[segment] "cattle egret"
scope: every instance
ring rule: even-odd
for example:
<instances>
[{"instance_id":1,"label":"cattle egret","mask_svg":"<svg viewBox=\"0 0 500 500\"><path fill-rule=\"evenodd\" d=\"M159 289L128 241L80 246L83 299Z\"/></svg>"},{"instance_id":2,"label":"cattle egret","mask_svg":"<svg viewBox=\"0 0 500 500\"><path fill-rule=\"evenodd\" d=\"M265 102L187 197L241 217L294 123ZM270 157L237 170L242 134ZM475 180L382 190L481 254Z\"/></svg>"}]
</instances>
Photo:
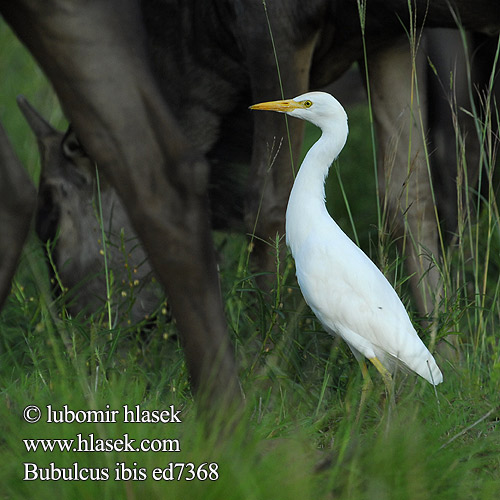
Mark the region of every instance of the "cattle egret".
<instances>
[{"instance_id":1,"label":"cattle egret","mask_svg":"<svg viewBox=\"0 0 500 500\"><path fill-rule=\"evenodd\" d=\"M391 373L400 362L434 385L440 384L444 378L432 355L418 336L398 295L383 274L358 246L353 243L330 216L326 208L324 183L331 164L343 148L348 134L347 114L340 104L332 95L321 92L310 92L291 99L257 104L249 107L254 110L268 110L280 112L311 122L322 130L322 136L309 150L301 166L291 191L286 213L286 241L295 260L297 280L305 300L329 334L340 336L349 346L362 368L364 378L368 376L363 356L369 359L381 374L386 385L390 389Z\"/></svg>"}]
</instances>

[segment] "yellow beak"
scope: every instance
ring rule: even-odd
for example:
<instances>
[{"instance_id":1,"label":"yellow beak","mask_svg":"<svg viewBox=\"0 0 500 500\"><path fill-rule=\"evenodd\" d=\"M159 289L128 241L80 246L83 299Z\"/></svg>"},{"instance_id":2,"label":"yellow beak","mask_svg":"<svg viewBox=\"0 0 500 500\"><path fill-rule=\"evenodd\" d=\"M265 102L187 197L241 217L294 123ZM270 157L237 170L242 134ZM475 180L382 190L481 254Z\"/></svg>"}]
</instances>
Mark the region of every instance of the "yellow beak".
<instances>
[{"instance_id":1,"label":"yellow beak","mask_svg":"<svg viewBox=\"0 0 500 500\"><path fill-rule=\"evenodd\" d=\"M250 106L249 109L256 110L267 110L281 112L285 113L297 109L305 107L300 103L291 99L287 100L281 100L261 103Z\"/></svg>"}]
</instances>

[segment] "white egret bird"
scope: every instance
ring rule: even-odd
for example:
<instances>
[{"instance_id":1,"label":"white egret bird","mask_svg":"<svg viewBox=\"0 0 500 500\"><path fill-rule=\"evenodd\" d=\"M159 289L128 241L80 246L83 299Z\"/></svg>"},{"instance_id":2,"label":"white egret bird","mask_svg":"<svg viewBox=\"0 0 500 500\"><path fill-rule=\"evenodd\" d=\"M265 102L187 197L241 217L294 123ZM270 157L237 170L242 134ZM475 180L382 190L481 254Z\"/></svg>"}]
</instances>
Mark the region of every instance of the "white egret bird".
<instances>
[{"instance_id":1,"label":"white egret bird","mask_svg":"<svg viewBox=\"0 0 500 500\"><path fill-rule=\"evenodd\" d=\"M432 355L418 336L398 295L383 274L358 246L353 243L330 216L326 209L324 183L333 160L338 156L345 144L348 133L347 114L340 104L332 95L322 92L309 92L293 99L261 103L249 107L254 110L268 110L280 112L311 122L322 130L321 138L308 151L294 182L286 212L286 241L295 260L297 280L306 301L328 333L339 336L345 340L361 365L365 379L367 374L363 356L369 359L381 374L388 388L394 366L400 362L434 385L440 384L444 378Z\"/></svg>"}]
</instances>

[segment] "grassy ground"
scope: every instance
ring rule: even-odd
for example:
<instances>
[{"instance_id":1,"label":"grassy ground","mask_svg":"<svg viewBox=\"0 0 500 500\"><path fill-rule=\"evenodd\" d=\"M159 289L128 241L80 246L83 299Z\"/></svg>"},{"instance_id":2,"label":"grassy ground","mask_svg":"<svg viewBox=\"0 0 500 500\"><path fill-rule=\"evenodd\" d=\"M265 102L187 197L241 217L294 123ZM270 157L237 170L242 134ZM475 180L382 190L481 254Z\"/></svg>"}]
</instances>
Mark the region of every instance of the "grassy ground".
<instances>
[{"instance_id":1,"label":"grassy ground","mask_svg":"<svg viewBox=\"0 0 500 500\"><path fill-rule=\"evenodd\" d=\"M357 419L362 380L359 369L345 345L328 337L305 305L296 286L292 259L278 263L279 282L268 301L256 287L247 266L247 241L240 235L215 234L221 260L221 277L227 316L247 405L246 414L230 440L206 436L197 418L175 324L160 318L150 337L144 338L137 327L109 332L101 319L89 322L66 315L62 304L53 301L40 245L34 237L30 237L7 303L0 315L0 478L3 499L53 498L55 491L63 498L100 498L313 499L496 499L500 493L500 375L499 318L500 220L494 195L488 189L479 209L464 219L462 245L451 249L444 273L447 293L438 322L440 334L457 332L463 357L458 364L438 358L445 380L435 391L425 381L399 373L395 380L398 402L395 412L387 412L382 381L373 372L374 386L361 417ZM1 86L0 115L24 164L35 179L39 176L36 146L14 103L15 94L23 92L57 126L64 122L43 76L5 27L0 23L0 74L4 75ZM378 234L369 123L366 107L349 110L351 135L340 160L340 174L361 244L369 253ZM164 442L168 451L125 452L27 451L24 439L77 439L77 434L103 440L124 438L178 440L179 452L174 442ZM120 410L115 423L47 423L47 404L58 410ZM31 463L43 468L91 468L102 480L46 481L23 481L23 476L33 477ZM176 406L182 423L124 423L124 405L149 411ZM330 209L347 233L354 234L334 170L329 183ZM152 479L155 468L166 469L172 463L189 463L178 480ZM43 410L40 422L30 424L23 419L23 409L32 404ZM212 422L213 431L221 430L225 423ZM486 161L490 174L495 163ZM410 299L402 288L404 302ZM181 466L174 469L176 479ZM314 140L313 130L307 140Z\"/></svg>"}]
</instances>

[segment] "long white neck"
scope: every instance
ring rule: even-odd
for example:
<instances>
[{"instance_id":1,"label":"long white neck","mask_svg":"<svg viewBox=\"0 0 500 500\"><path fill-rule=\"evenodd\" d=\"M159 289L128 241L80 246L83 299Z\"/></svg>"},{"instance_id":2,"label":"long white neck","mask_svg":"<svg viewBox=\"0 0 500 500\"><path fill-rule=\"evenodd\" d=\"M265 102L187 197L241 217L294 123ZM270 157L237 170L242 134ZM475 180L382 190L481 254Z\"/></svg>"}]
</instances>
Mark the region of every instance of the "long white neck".
<instances>
[{"instance_id":1,"label":"long white neck","mask_svg":"<svg viewBox=\"0 0 500 500\"><path fill-rule=\"evenodd\" d=\"M347 120L323 128L321 137L309 150L296 177L289 199L286 215L286 235L287 243L291 250L292 256L296 254L311 231L315 231L315 227L325 221L326 217L331 224L333 230L341 231L327 212L325 201L325 180L331 165L342 149L346 141L348 132Z\"/></svg>"}]
</instances>

